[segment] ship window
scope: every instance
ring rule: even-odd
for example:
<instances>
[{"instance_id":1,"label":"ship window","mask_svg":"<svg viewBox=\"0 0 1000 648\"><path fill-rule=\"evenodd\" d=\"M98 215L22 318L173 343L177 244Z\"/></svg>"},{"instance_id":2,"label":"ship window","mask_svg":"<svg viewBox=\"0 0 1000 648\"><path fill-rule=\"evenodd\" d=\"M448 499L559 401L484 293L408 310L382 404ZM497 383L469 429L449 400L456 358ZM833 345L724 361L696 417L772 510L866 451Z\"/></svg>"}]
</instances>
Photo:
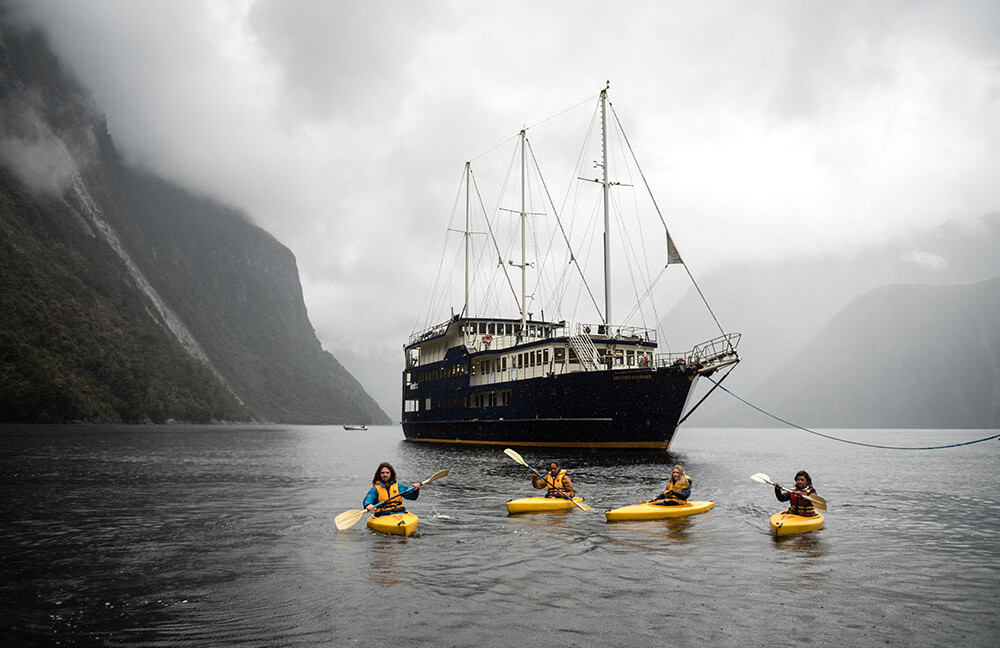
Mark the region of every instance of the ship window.
<instances>
[{"instance_id":1,"label":"ship window","mask_svg":"<svg viewBox=\"0 0 1000 648\"><path fill-rule=\"evenodd\" d=\"M417 400L409 399L404 401L404 412L414 412L418 411L419 407L419 401Z\"/></svg>"},{"instance_id":2,"label":"ship window","mask_svg":"<svg viewBox=\"0 0 1000 648\"><path fill-rule=\"evenodd\" d=\"M564 348L559 348L554 349L554 361L560 364L564 362Z\"/></svg>"},{"instance_id":3,"label":"ship window","mask_svg":"<svg viewBox=\"0 0 1000 648\"><path fill-rule=\"evenodd\" d=\"M486 323L479 323L479 334L486 334Z\"/></svg>"},{"instance_id":4,"label":"ship window","mask_svg":"<svg viewBox=\"0 0 1000 648\"><path fill-rule=\"evenodd\" d=\"M512 333L512 325L508 322L505 326L505 331L506 335L511 335Z\"/></svg>"},{"instance_id":5,"label":"ship window","mask_svg":"<svg viewBox=\"0 0 1000 648\"><path fill-rule=\"evenodd\" d=\"M487 327L487 332L490 334L495 334L496 332L495 327L495 323L489 323Z\"/></svg>"},{"instance_id":6,"label":"ship window","mask_svg":"<svg viewBox=\"0 0 1000 648\"><path fill-rule=\"evenodd\" d=\"M501 370L502 372L507 370L507 357L505 356L501 358Z\"/></svg>"},{"instance_id":7,"label":"ship window","mask_svg":"<svg viewBox=\"0 0 1000 648\"><path fill-rule=\"evenodd\" d=\"M542 363L544 364L548 364L549 358L549 350L544 348L543 353L543 359Z\"/></svg>"}]
</instances>

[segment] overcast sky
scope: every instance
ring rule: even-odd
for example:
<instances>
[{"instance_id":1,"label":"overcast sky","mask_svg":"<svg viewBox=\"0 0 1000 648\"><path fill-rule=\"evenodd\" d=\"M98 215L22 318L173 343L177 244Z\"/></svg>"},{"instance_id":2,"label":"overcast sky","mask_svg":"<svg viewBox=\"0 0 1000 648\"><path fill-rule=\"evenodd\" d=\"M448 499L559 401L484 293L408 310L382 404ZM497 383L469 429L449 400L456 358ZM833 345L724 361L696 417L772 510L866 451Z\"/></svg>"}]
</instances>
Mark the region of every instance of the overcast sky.
<instances>
[{"instance_id":1,"label":"overcast sky","mask_svg":"<svg viewBox=\"0 0 1000 648\"><path fill-rule=\"evenodd\" d=\"M296 254L309 313L321 342L353 372L393 419L398 417L402 345L414 326L439 259L464 164L516 133L598 93L609 79L612 98L688 266L698 276L731 261L764 263L801 255L843 254L949 220L972 221L1000 207L1000 2L846 1L468 2L280 0L90 0L83 2L32 0L25 8L44 28L107 115L109 130L126 160L243 210ZM918 251L912 251L912 263L935 263Z\"/></svg>"}]
</instances>

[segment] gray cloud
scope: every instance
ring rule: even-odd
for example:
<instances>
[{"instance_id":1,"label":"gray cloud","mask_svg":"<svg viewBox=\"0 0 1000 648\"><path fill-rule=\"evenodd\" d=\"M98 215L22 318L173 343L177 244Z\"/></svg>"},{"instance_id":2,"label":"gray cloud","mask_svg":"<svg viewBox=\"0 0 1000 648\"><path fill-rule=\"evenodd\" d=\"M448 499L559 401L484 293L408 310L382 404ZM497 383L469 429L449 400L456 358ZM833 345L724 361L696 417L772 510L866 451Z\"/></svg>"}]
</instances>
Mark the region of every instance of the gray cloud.
<instances>
[{"instance_id":1,"label":"gray cloud","mask_svg":"<svg viewBox=\"0 0 1000 648\"><path fill-rule=\"evenodd\" d=\"M597 93L606 80L682 253L696 274L731 261L766 263L798 255L840 254L953 219L971 219L997 208L1000 149L1000 5L992 2L691 3L635 2L614 9L600 2L354 2L251 0L224 3L37 0L16 5L44 28L107 115L109 131L128 160L243 209L294 251L299 261L309 312L322 341L394 412L402 345L433 276L463 165L515 133ZM543 161L564 192L580 136L557 129L555 120L532 130Z\"/></svg>"}]
</instances>

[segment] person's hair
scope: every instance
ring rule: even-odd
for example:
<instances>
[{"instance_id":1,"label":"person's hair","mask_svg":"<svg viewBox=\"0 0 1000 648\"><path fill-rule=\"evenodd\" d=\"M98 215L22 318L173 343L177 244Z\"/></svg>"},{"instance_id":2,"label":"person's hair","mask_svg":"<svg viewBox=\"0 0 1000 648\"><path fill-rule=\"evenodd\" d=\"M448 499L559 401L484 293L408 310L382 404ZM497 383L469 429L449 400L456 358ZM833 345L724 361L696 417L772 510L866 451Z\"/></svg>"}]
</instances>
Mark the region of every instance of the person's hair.
<instances>
[{"instance_id":1,"label":"person's hair","mask_svg":"<svg viewBox=\"0 0 1000 648\"><path fill-rule=\"evenodd\" d=\"M812 484L810 475L804 470L799 470L795 475L796 480L800 476L804 476L807 482L807 486L811 486Z\"/></svg>"},{"instance_id":2,"label":"person's hair","mask_svg":"<svg viewBox=\"0 0 1000 648\"><path fill-rule=\"evenodd\" d=\"M388 468L390 472L390 482L396 481L396 473L393 467L390 463L386 462L381 462L375 472L372 484L379 483L377 482L381 481L380 474L382 468Z\"/></svg>"},{"instance_id":3,"label":"person's hair","mask_svg":"<svg viewBox=\"0 0 1000 648\"><path fill-rule=\"evenodd\" d=\"M686 474L685 470L682 465L678 464L677 463L671 471L672 474L674 468L680 471L680 479L674 482L671 474L671 481L674 483L680 483L690 481L690 477Z\"/></svg>"},{"instance_id":4,"label":"person's hair","mask_svg":"<svg viewBox=\"0 0 1000 648\"><path fill-rule=\"evenodd\" d=\"M557 468L562 466L561 465L558 461L552 460L547 463L547 467L549 468L554 464Z\"/></svg>"}]
</instances>

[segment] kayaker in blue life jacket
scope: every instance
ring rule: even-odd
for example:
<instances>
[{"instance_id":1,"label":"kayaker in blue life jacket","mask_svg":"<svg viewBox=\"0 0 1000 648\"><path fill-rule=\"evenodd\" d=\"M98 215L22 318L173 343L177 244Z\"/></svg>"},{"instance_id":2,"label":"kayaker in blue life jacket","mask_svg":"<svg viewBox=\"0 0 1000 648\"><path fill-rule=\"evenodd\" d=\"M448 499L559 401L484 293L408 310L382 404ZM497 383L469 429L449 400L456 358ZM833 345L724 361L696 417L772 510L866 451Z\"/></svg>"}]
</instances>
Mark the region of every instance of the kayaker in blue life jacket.
<instances>
[{"instance_id":1,"label":"kayaker in blue life jacket","mask_svg":"<svg viewBox=\"0 0 1000 648\"><path fill-rule=\"evenodd\" d=\"M375 509L375 504L393 498L389 502L379 507L374 513L374 517L398 513L407 513L401 498L412 500L418 499L421 484L417 482L410 486L403 484L398 484L396 480L396 472L390 463L384 462L378 466L373 479L373 485L364 498L363 507L370 511Z\"/></svg>"},{"instance_id":2,"label":"kayaker in blue life jacket","mask_svg":"<svg viewBox=\"0 0 1000 648\"><path fill-rule=\"evenodd\" d=\"M789 501L790 505L786 513L808 517L816 516L815 509L811 501L802 497L802 495L815 496L816 492L812 485L811 478L805 470L799 470L795 476L795 488L789 492L783 491L779 483L774 483L775 494L777 499L782 502Z\"/></svg>"},{"instance_id":3,"label":"kayaker in blue life jacket","mask_svg":"<svg viewBox=\"0 0 1000 648\"><path fill-rule=\"evenodd\" d=\"M662 505L679 505L686 502L691 492L692 479L686 474L683 466L678 464L673 467L669 481L665 488L663 493L656 496L653 501L656 502L662 500Z\"/></svg>"},{"instance_id":4,"label":"kayaker in blue life jacket","mask_svg":"<svg viewBox=\"0 0 1000 648\"><path fill-rule=\"evenodd\" d=\"M573 485L565 470L562 470L557 462L553 461L549 463L549 473L543 477L537 473L532 473L531 482L534 488L539 489L546 488L547 490L545 497L571 499L575 497L575 490Z\"/></svg>"}]
</instances>

